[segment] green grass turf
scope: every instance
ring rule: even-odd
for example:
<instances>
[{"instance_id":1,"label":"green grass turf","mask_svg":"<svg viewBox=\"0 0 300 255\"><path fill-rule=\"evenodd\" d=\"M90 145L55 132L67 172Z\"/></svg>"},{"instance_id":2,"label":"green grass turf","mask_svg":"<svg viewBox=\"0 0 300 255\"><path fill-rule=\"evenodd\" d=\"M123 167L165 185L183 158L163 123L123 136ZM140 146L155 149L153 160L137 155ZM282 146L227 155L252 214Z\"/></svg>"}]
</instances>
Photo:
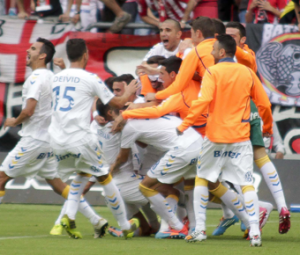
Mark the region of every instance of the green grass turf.
<instances>
[{"instance_id":1,"label":"green grass turf","mask_svg":"<svg viewBox=\"0 0 300 255\"><path fill-rule=\"evenodd\" d=\"M217 237L212 237L211 234L217 224L221 214L221 210L208 210L207 219L207 228L208 240L204 242L190 244L186 243L182 240L157 240L152 237L147 237L134 238L130 240L125 240L121 238L115 238L108 235L101 239L94 240L92 236L93 232L91 224L82 215L78 214L76 222L78 228L82 233L84 237L80 240L70 239L64 232L62 236L50 236L49 232L60 210L60 206L38 205L24 205L0 204L0 255L7 255L20 254L24 255L49 254L53 255L84 254L91 255L95 254L103 255L120 254L137 255L180 254L184 255L197 254L231 255L264 254L285 254L287 255L300 253L300 239L299 235L300 219L300 214L292 213L292 227L288 234L282 235L278 234L278 215L276 211L272 211L269 221L263 230L263 247L259 248L249 247L249 241L243 240L239 224L232 226L223 236ZM116 226L116 222L109 211L106 207L95 207L95 210L102 216L109 220L110 224Z\"/></svg>"}]
</instances>

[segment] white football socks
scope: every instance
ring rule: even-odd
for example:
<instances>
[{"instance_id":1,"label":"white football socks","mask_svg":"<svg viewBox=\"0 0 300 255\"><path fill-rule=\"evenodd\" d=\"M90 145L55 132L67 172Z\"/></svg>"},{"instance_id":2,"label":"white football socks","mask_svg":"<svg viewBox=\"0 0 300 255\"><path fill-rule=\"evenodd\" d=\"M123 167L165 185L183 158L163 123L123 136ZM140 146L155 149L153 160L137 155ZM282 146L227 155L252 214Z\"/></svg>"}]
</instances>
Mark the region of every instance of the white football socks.
<instances>
[{"instance_id":1,"label":"white football socks","mask_svg":"<svg viewBox=\"0 0 300 255\"><path fill-rule=\"evenodd\" d=\"M206 224L205 226L206 218L206 213L207 205L209 200L209 196L208 187L202 186L195 186L194 193L194 209L195 213L196 225L195 231L199 232L204 230L205 232L206 228Z\"/></svg>"}]
</instances>

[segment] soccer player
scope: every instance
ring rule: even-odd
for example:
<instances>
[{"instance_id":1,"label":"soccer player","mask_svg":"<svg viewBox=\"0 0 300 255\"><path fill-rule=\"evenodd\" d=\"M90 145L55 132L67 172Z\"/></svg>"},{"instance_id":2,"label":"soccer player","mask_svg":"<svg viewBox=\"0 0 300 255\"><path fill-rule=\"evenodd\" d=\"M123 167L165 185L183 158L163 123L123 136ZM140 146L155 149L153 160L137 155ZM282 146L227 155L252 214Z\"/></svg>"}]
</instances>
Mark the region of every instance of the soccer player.
<instances>
[{"instance_id":1,"label":"soccer player","mask_svg":"<svg viewBox=\"0 0 300 255\"><path fill-rule=\"evenodd\" d=\"M251 99L251 116L250 123L251 127L250 134L250 139L253 147L254 155L254 160L257 166L260 170L269 189L277 205L277 209L279 214L279 233L283 234L288 232L290 228L290 213L287 208L284 193L278 173L275 166L274 166L266 152L261 130L261 121L257 109L255 105ZM245 44L246 38L246 31L243 25L237 22L229 22L226 26L226 33L232 36L236 42L237 46L236 56L237 62L249 67L255 72L257 71L256 63L255 58L255 53Z\"/></svg>"},{"instance_id":2,"label":"soccer player","mask_svg":"<svg viewBox=\"0 0 300 255\"><path fill-rule=\"evenodd\" d=\"M175 184L183 177L188 180L195 178L195 168L196 160L195 156L198 155L202 142L202 138L196 131L191 128L182 136L178 137L175 131L175 127L180 123L180 119L174 116L165 116L157 119L135 120L137 119L128 120L122 132L122 136L121 149L116 162L110 171L115 171L128 157L129 150L133 144L137 141L152 147L157 150L166 154L150 169L140 185L140 190L144 196L148 199L152 206L154 211L164 219L170 226L171 237L175 235L180 238L186 236L188 232L187 228L181 223L174 213L178 200L178 191L169 185L169 194L165 199L158 191L161 184Z\"/></svg>"},{"instance_id":3,"label":"soccer player","mask_svg":"<svg viewBox=\"0 0 300 255\"><path fill-rule=\"evenodd\" d=\"M184 59L180 69L179 73L176 77L175 81L166 89L155 94L149 94L145 97L147 101L151 101L156 99L161 100L165 99L172 95L176 94L182 91L188 87L190 81L193 79L195 72L199 74L201 80L203 76L206 69L214 64L214 60L211 54L213 44L215 41L214 37L215 35L215 30L214 25L211 19L206 17L199 17L192 21L191 28L191 32L193 44L197 45Z\"/></svg>"},{"instance_id":4,"label":"soccer player","mask_svg":"<svg viewBox=\"0 0 300 255\"><path fill-rule=\"evenodd\" d=\"M78 207L81 195L90 175L95 175L104 189L106 197L109 202L109 207L120 225L125 237L129 237L138 226L138 222L134 221L130 222L127 219L124 203L120 194L109 173L109 168L102 153L101 148L94 136L90 130L90 112L94 100L94 96L98 96L101 100L103 104L109 104L115 107L119 108L124 106L130 96L135 93L138 87L135 81L128 85L124 94L122 97L115 97L96 75L89 73L84 70L88 60L88 51L84 39L70 39L67 43L67 54L68 58L71 63L71 67L66 69L54 76L52 85L53 91L53 112L50 126L48 131L51 137L51 143L58 165L58 170L63 179L75 172L79 173L71 183L71 189L68 196L68 202L66 211L66 215L62 218L61 223L65 228L68 233L72 231L75 238L80 237L80 233L76 230L75 217Z\"/></svg>"},{"instance_id":5,"label":"soccer player","mask_svg":"<svg viewBox=\"0 0 300 255\"><path fill-rule=\"evenodd\" d=\"M249 216L250 228L249 234L252 246L261 246L261 236L259 228L259 217L258 198L256 193L252 184L253 180L252 174L253 172L253 156L251 144L249 140L250 136L250 127L249 123L250 113L250 95L258 106L259 112L264 122L263 131L264 135L269 137L272 133L272 117L269 100L259 80L253 71L249 68L234 62L233 58L236 51L236 44L233 38L228 35L220 35L214 44L212 54L217 64L215 66L208 68L203 80L199 99L193 102L188 115L177 129L179 133L184 132L190 126L192 126L198 116L205 112L206 107L209 106L209 114L207 124L206 137L198 159L198 165L196 181L196 186L194 192L194 204L196 219L196 227L195 232L186 237L186 241L191 242L198 241L202 241L206 239L206 229L205 225L207 200L208 194L208 181L215 182L219 179L222 181L228 181L242 186L247 211Z\"/></svg>"},{"instance_id":6,"label":"soccer player","mask_svg":"<svg viewBox=\"0 0 300 255\"><path fill-rule=\"evenodd\" d=\"M38 38L27 51L27 60L26 65L30 67L33 71L24 83L22 95L23 101L22 110L20 114L17 118L10 118L5 121L5 127L14 127L22 123L21 139L12 151L8 155L3 162L0 168L0 204L5 194L5 185L9 180L20 176L32 178L32 177L39 176L46 179L47 183L52 187L55 192L66 198L69 192L70 186L62 182L57 172L57 164L53 156L52 150L50 146L50 138L48 133L48 129L51 119L51 81L54 74L45 67L51 61L55 52L55 48L51 42L42 38ZM83 197L82 197L79 210L92 222L96 231L101 231L102 227L100 223L101 217L95 214ZM57 227L55 232L59 231Z\"/></svg>"}]
</instances>

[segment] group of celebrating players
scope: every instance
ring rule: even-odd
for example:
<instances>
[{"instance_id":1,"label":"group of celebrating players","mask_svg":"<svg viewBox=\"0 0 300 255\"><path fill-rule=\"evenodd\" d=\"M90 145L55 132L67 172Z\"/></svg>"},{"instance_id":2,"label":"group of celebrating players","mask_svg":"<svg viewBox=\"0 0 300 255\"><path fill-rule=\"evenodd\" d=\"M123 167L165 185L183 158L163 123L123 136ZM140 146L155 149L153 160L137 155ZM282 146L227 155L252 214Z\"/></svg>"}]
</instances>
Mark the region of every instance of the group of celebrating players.
<instances>
[{"instance_id":1,"label":"group of celebrating players","mask_svg":"<svg viewBox=\"0 0 300 255\"><path fill-rule=\"evenodd\" d=\"M178 21L168 20L160 23L161 42L152 48L137 68L138 82L130 73L107 79L104 84L97 75L85 71L89 54L84 39L70 39L65 47L71 65L55 75L45 67L52 59L56 49L50 41L39 37L27 51L27 64L33 71L23 85L22 97L23 101L22 111L18 117L5 119L5 127L14 127L22 123L21 139L13 150L7 155L0 168L0 204L5 194L5 185L9 180L20 176L33 177L37 175L45 179L54 190L66 199L60 214L50 234L59 236L64 228L72 238L83 238L76 226L75 219L78 210L89 219L94 228L94 238L103 237L108 227L108 221L94 212L83 196L96 181L103 187L106 203L121 228L109 226L108 233L118 237L148 236L154 233L156 238L172 238L185 239L188 243L206 240L206 209L209 201L221 204L224 215L212 235L222 235L228 227L241 220L241 227L252 246L261 246L261 230L273 208L272 204L259 201L253 183L253 159L260 170L276 202L279 215L279 233L287 233L290 228L290 214L287 208L280 180L275 167L266 153L262 137L271 137L273 122L270 102L256 73L255 53L245 44L246 36L245 28L238 22L229 22L226 26L218 20L198 16L191 24L191 37L181 41L182 32ZM68 186L65 182L75 172L76 176ZM55 62L64 68L61 60Z\"/></svg>"}]
</instances>

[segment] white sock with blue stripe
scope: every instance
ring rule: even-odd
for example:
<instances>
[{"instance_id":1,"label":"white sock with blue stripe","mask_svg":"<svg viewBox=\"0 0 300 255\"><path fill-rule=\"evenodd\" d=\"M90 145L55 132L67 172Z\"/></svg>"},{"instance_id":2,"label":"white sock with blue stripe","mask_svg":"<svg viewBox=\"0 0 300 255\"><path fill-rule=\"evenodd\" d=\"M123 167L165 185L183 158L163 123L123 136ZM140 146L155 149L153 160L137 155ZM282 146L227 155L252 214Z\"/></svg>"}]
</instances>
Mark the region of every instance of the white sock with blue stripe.
<instances>
[{"instance_id":1,"label":"white sock with blue stripe","mask_svg":"<svg viewBox=\"0 0 300 255\"><path fill-rule=\"evenodd\" d=\"M195 186L194 191L194 209L196 222L196 226L195 231L199 232L204 230L205 232L206 228L206 224L205 226L206 218L206 213L207 205L209 200L209 196L208 187L204 186Z\"/></svg>"},{"instance_id":2,"label":"white sock with blue stripe","mask_svg":"<svg viewBox=\"0 0 300 255\"><path fill-rule=\"evenodd\" d=\"M81 196L86 185L89 179L89 177L78 175L73 179L72 183L71 181L70 190L68 196L68 201L66 211L67 216L72 220L75 220L76 214L78 210L80 199L81 201Z\"/></svg>"}]
</instances>

